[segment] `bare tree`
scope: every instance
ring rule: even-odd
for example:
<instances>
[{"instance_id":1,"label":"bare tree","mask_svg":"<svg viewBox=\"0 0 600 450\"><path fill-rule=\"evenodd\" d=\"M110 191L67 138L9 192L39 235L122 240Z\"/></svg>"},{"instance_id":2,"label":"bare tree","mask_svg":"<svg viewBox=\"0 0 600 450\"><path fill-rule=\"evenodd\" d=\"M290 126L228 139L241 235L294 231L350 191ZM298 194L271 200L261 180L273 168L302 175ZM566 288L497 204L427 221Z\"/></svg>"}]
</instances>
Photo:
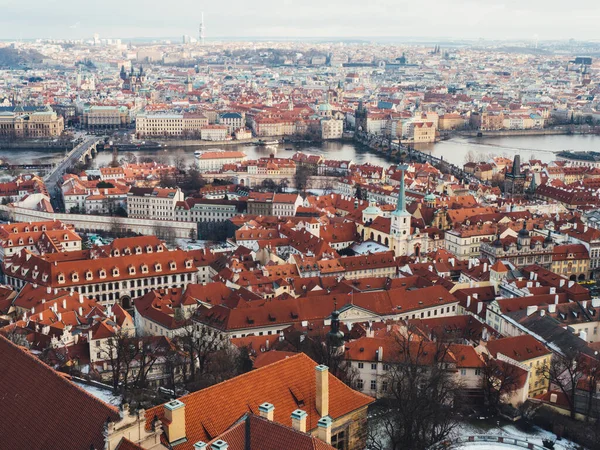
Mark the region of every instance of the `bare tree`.
<instances>
[{"instance_id":1,"label":"bare tree","mask_svg":"<svg viewBox=\"0 0 600 450\"><path fill-rule=\"evenodd\" d=\"M469 150L465 155L464 160L465 165L466 163L477 162L477 157L474 151L473 150Z\"/></svg>"},{"instance_id":2,"label":"bare tree","mask_svg":"<svg viewBox=\"0 0 600 450\"><path fill-rule=\"evenodd\" d=\"M482 388L484 396L484 401L486 405L493 413L497 413L500 405L504 398L514 393L518 388L520 384L520 371L518 367L512 364L494 359L485 355L484 358L484 365L482 369Z\"/></svg>"},{"instance_id":3,"label":"bare tree","mask_svg":"<svg viewBox=\"0 0 600 450\"><path fill-rule=\"evenodd\" d=\"M305 166L300 166L296 168L296 172L294 176L294 179L296 190L301 191L305 191L308 186L308 182L311 175L311 172L309 168Z\"/></svg>"},{"instance_id":4,"label":"bare tree","mask_svg":"<svg viewBox=\"0 0 600 450\"><path fill-rule=\"evenodd\" d=\"M583 374L581 367L583 361L584 355L575 349L564 354L555 353L552 358L550 364L545 364L540 370L550 384L557 386L564 395L569 405L570 414L571 418L575 418L576 413L574 397L578 382L582 378Z\"/></svg>"},{"instance_id":5,"label":"bare tree","mask_svg":"<svg viewBox=\"0 0 600 450\"><path fill-rule=\"evenodd\" d=\"M369 448L377 450L398 450L402 449L425 450L449 438L458 424L456 410L461 403L457 400L460 394L460 386L454 378L455 362L449 351L449 344L441 342L428 342L418 338L410 329L405 335L397 335L395 339L395 351L391 358L388 371L383 380L386 385L386 392L389 397L389 411L373 422L369 438Z\"/></svg>"},{"instance_id":6,"label":"bare tree","mask_svg":"<svg viewBox=\"0 0 600 450\"><path fill-rule=\"evenodd\" d=\"M107 362L112 375L111 379L114 390L118 390L120 386L124 391L128 389L130 381L131 372L133 361L137 358L140 348L130 336L124 330L117 330L111 337L106 340L106 344L102 346L101 355L103 360Z\"/></svg>"},{"instance_id":7,"label":"bare tree","mask_svg":"<svg viewBox=\"0 0 600 450\"><path fill-rule=\"evenodd\" d=\"M164 241L169 245L174 245L176 237L175 229L167 223L169 222L165 222L160 224L156 224L153 229L155 236Z\"/></svg>"}]
</instances>

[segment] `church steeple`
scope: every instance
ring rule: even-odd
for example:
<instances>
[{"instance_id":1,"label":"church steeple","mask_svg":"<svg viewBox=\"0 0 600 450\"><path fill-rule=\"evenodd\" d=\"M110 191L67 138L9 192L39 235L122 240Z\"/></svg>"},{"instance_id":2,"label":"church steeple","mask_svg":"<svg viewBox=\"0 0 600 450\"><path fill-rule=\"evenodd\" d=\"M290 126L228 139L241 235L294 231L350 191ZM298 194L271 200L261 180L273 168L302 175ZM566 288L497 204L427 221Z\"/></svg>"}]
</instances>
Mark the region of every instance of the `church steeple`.
<instances>
[{"instance_id":1,"label":"church steeple","mask_svg":"<svg viewBox=\"0 0 600 450\"><path fill-rule=\"evenodd\" d=\"M339 317L340 313L337 309L337 304L333 307L335 308L331 315L331 326L330 330L327 335L327 343L332 352L334 352L343 347L343 343L344 333L340 329L340 322Z\"/></svg>"},{"instance_id":2,"label":"church steeple","mask_svg":"<svg viewBox=\"0 0 600 450\"><path fill-rule=\"evenodd\" d=\"M405 189L405 171L409 169L407 165L399 165L398 168L401 172L400 183L400 189L399 193L395 212L406 212Z\"/></svg>"}]
</instances>

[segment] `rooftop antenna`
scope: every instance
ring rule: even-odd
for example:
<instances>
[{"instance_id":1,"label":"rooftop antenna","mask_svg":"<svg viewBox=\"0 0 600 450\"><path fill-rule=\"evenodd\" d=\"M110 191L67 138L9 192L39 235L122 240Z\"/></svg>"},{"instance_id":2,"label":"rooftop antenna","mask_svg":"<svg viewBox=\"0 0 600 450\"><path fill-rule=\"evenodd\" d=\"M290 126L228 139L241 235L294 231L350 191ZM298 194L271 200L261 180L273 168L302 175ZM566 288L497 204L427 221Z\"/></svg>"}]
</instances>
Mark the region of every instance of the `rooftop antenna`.
<instances>
[{"instance_id":1,"label":"rooftop antenna","mask_svg":"<svg viewBox=\"0 0 600 450\"><path fill-rule=\"evenodd\" d=\"M205 31L204 24L203 11L201 14L201 21L199 27L199 40L201 45L204 45L205 41Z\"/></svg>"}]
</instances>

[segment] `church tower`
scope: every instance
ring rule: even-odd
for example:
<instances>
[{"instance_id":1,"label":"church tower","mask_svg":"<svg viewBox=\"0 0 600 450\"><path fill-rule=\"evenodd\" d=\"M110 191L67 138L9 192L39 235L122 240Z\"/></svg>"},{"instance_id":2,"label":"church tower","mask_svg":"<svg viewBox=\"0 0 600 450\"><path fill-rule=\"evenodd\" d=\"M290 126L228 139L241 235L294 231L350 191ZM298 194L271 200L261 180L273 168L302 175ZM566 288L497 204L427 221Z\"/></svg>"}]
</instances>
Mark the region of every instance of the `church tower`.
<instances>
[{"instance_id":1,"label":"church tower","mask_svg":"<svg viewBox=\"0 0 600 450\"><path fill-rule=\"evenodd\" d=\"M405 183L404 179L406 170L408 169L408 165L401 165L397 167L401 172L400 190L395 211L392 212L391 217L390 236L391 234L391 248L394 252L395 256L402 256L408 254L408 242L410 238L411 214L406 210L405 187Z\"/></svg>"}]
</instances>

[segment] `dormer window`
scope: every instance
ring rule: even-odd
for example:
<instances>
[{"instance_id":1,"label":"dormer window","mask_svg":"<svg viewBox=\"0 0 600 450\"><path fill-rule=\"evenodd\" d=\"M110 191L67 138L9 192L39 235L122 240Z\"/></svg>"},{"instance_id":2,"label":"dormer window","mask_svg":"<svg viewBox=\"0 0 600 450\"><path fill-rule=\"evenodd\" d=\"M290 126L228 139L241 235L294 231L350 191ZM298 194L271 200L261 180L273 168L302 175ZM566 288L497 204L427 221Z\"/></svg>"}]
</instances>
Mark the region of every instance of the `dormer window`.
<instances>
[{"instance_id":1,"label":"dormer window","mask_svg":"<svg viewBox=\"0 0 600 450\"><path fill-rule=\"evenodd\" d=\"M120 252L119 249L114 249L113 252L113 256L117 256L116 257L120 256Z\"/></svg>"},{"instance_id":2,"label":"dormer window","mask_svg":"<svg viewBox=\"0 0 600 450\"><path fill-rule=\"evenodd\" d=\"M160 263L156 263L155 266L155 271L160 272L162 269L162 267Z\"/></svg>"},{"instance_id":3,"label":"dormer window","mask_svg":"<svg viewBox=\"0 0 600 450\"><path fill-rule=\"evenodd\" d=\"M176 270L176 263L172 261L169 264L170 271L171 270Z\"/></svg>"},{"instance_id":4,"label":"dormer window","mask_svg":"<svg viewBox=\"0 0 600 450\"><path fill-rule=\"evenodd\" d=\"M58 273L58 283L65 283L65 279L64 274L60 273L59 275Z\"/></svg>"},{"instance_id":5,"label":"dormer window","mask_svg":"<svg viewBox=\"0 0 600 450\"><path fill-rule=\"evenodd\" d=\"M78 273L73 273L71 277L72 281L74 282L78 282L79 280L79 278Z\"/></svg>"},{"instance_id":6,"label":"dormer window","mask_svg":"<svg viewBox=\"0 0 600 450\"><path fill-rule=\"evenodd\" d=\"M46 231L47 229L45 225L42 226L42 231Z\"/></svg>"},{"instance_id":7,"label":"dormer window","mask_svg":"<svg viewBox=\"0 0 600 450\"><path fill-rule=\"evenodd\" d=\"M93 279L93 275L91 271L89 270L87 271L86 271L85 275L85 279L87 280L91 280Z\"/></svg>"},{"instance_id":8,"label":"dormer window","mask_svg":"<svg viewBox=\"0 0 600 450\"><path fill-rule=\"evenodd\" d=\"M135 254L141 254L142 252L142 250L140 246L136 246L135 249Z\"/></svg>"},{"instance_id":9,"label":"dormer window","mask_svg":"<svg viewBox=\"0 0 600 450\"><path fill-rule=\"evenodd\" d=\"M127 247L127 248L124 249L124 255L131 255L131 249Z\"/></svg>"},{"instance_id":10,"label":"dormer window","mask_svg":"<svg viewBox=\"0 0 600 450\"><path fill-rule=\"evenodd\" d=\"M158 245L156 248L156 252L161 252L163 251L163 247L162 245Z\"/></svg>"},{"instance_id":11,"label":"dormer window","mask_svg":"<svg viewBox=\"0 0 600 450\"><path fill-rule=\"evenodd\" d=\"M99 273L99 277L102 279L106 278L106 271L104 269L100 269Z\"/></svg>"},{"instance_id":12,"label":"dormer window","mask_svg":"<svg viewBox=\"0 0 600 450\"><path fill-rule=\"evenodd\" d=\"M42 281L45 282L48 280L48 274L46 273L45 272L42 276Z\"/></svg>"},{"instance_id":13,"label":"dormer window","mask_svg":"<svg viewBox=\"0 0 600 450\"><path fill-rule=\"evenodd\" d=\"M185 267L189 269L190 268L192 268L192 261L188 259L188 260L185 261Z\"/></svg>"},{"instance_id":14,"label":"dormer window","mask_svg":"<svg viewBox=\"0 0 600 450\"><path fill-rule=\"evenodd\" d=\"M27 232L31 231L30 230L29 227L25 227L24 231Z\"/></svg>"},{"instance_id":15,"label":"dormer window","mask_svg":"<svg viewBox=\"0 0 600 450\"><path fill-rule=\"evenodd\" d=\"M145 264L144 263L141 267L142 274L143 273L145 274L148 273L148 266Z\"/></svg>"},{"instance_id":16,"label":"dormer window","mask_svg":"<svg viewBox=\"0 0 600 450\"><path fill-rule=\"evenodd\" d=\"M37 226L34 227L34 232L38 232L39 231Z\"/></svg>"},{"instance_id":17,"label":"dormer window","mask_svg":"<svg viewBox=\"0 0 600 450\"><path fill-rule=\"evenodd\" d=\"M18 240L19 245L23 245L23 239L21 238L19 238L19 242Z\"/></svg>"},{"instance_id":18,"label":"dormer window","mask_svg":"<svg viewBox=\"0 0 600 450\"><path fill-rule=\"evenodd\" d=\"M136 272L135 267L131 266L129 266L129 275L135 275Z\"/></svg>"},{"instance_id":19,"label":"dormer window","mask_svg":"<svg viewBox=\"0 0 600 450\"><path fill-rule=\"evenodd\" d=\"M113 267L112 273L113 277L118 277L120 275L119 270L119 269L115 267L114 269Z\"/></svg>"},{"instance_id":20,"label":"dormer window","mask_svg":"<svg viewBox=\"0 0 600 450\"><path fill-rule=\"evenodd\" d=\"M9 240L8 243L9 246L12 246L13 245L13 241L11 240Z\"/></svg>"},{"instance_id":21,"label":"dormer window","mask_svg":"<svg viewBox=\"0 0 600 450\"><path fill-rule=\"evenodd\" d=\"M147 247L146 245L146 252L148 253L152 253L153 251L152 246L148 245Z\"/></svg>"},{"instance_id":22,"label":"dormer window","mask_svg":"<svg viewBox=\"0 0 600 450\"><path fill-rule=\"evenodd\" d=\"M69 240L69 238L67 234L64 235L64 240L67 241Z\"/></svg>"},{"instance_id":23,"label":"dormer window","mask_svg":"<svg viewBox=\"0 0 600 450\"><path fill-rule=\"evenodd\" d=\"M30 244L33 244L34 242L32 238L31 237L28 239L28 243Z\"/></svg>"}]
</instances>

